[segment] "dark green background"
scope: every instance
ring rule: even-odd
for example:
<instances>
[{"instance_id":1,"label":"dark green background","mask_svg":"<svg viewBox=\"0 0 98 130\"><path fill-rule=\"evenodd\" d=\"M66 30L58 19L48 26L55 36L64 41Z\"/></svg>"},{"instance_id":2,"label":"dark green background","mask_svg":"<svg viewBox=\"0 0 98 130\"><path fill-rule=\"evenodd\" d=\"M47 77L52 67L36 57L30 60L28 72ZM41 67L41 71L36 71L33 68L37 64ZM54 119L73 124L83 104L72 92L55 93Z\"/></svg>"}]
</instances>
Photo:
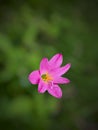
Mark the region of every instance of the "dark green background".
<instances>
[{"instance_id":1,"label":"dark green background","mask_svg":"<svg viewBox=\"0 0 98 130\"><path fill-rule=\"evenodd\" d=\"M76 0L37 0L1 0L0 3L0 130L97 130L98 128L98 65L98 4L97 0L80 0L82 1ZM55 53L62 53L64 58L63 66L64 65L70 62L72 66L69 72L63 76L70 78L71 83L67 85L60 85L62 89L63 93L62 99L56 99L47 93L43 94L39 94L37 91L37 85L31 85L28 80L28 74L32 71L39 68L39 65L42 58L45 57L51 58Z\"/></svg>"}]
</instances>

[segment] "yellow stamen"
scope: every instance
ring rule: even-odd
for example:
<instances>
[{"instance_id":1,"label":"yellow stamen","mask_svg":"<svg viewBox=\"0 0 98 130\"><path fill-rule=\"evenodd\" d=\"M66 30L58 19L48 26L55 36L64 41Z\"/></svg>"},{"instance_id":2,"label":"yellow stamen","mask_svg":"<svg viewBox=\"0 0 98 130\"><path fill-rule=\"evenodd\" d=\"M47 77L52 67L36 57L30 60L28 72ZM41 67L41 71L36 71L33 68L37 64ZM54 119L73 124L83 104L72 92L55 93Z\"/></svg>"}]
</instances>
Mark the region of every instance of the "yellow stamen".
<instances>
[{"instance_id":1,"label":"yellow stamen","mask_svg":"<svg viewBox=\"0 0 98 130\"><path fill-rule=\"evenodd\" d=\"M46 82L50 82L52 79L52 77L47 73L45 74L44 74L41 76L42 80Z\"/></svg>"}]
</instances>

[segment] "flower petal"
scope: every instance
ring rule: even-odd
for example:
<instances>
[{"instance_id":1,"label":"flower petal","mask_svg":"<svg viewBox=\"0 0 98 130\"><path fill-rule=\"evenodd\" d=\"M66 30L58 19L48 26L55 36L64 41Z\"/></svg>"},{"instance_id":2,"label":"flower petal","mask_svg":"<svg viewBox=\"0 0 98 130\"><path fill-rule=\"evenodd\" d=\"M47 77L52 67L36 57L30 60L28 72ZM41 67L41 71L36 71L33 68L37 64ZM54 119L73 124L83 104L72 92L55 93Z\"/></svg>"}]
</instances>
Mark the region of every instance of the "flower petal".
<instances>
[{"instance_id":1,"label":"flower petal","mask_svg":"<svg viewBox=\"0 0 98 130\"><path fill-rule=\"evenodd\" d=\"M31 72L28 77L29 81L33 84L38 84L39 83L40 75L39 70L34 70L36 71Z\"/></svg>"},{"instance_id":2,"label":"flower petal","mask_svg":"<svg viewBox=\"0 0 98 130\"><path fill-rule=\"evenodd\" d=\"M38 91L39 93L43 93L47 90L48 86L49 85L41 80L40 81L38 87Z\"/></svg>"},{"instance_id":3,"label":"flower petal","mask_svg":"<svg viewBox=\"0 0 98 130\"><path fill-rule=\"evenodd\" d=\"M63 59L62 54L58 54L54 55L49 61L49 65L50 63L51 67L56 68L56 67L60 67L60 66L62 63Z\"/></svg>"},{"instance_id":4,"label":"flower petal","mask_svg":"<svg viewBox=\"0 0 98 130\"><path fill-rule=\"evenodd\" d=\"M47 72L49 68L48 59L47 58L43 58L41 61L40 66L40 73L43 74Z\"/></svg>"},{"instance_id":5,"label":"flower petal","mask_svg":"<svg viewBox=\"0 0 98 130\"><path fill-rule=\"evenodd\" d=\"M49 86L48 90L49 94L50 94L55 97L57 98L61 98L62 96L62 92L61 88L57 85L52 85L54 86Z\"/></svg>"},{"instance_id":6,"label":"flower petal","mask_svg":"<svg viewBox=\"0 0 98 130\"><path fill-rule=\"evenodd\" d=\"M52 72L50 72L53 77L55 78L60 76L67 72L70 68L71 66L70 62L69 64L66 64L65 66L57 68L53 70L50 71Z\"/></svg>"},{"instance_id":7,"label":"flower petal","mask_svg":"<svg viewBox=\"0 0 98 130\"><path fill-rule=\"evenodd\" d=\"M69 79L62 77L57 77L59 78L55 78L53 82L59 84L67 84L71 81Z\"/></svg>"}]
</instances>

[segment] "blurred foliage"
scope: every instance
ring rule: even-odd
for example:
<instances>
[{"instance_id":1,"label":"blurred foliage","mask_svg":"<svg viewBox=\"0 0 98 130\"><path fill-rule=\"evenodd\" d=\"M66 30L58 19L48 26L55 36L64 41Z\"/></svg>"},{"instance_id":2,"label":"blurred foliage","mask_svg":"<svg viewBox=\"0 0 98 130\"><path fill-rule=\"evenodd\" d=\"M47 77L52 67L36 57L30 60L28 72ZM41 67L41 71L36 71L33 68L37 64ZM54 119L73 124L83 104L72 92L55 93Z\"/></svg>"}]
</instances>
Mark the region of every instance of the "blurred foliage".
<instances>
[{"instance_id":1,"label":"blurred foliage","mask_svg":"<svg viewBox=\"0 0 98 130\"><path fill-rule=\"evenodd\" d=\"M76 0L72 1L73 0L47 0L49 1L43 0L19 0L21 1L13 0L1 0L0 3L0 74L0 130L39 130L97 130L98 128L98 68L97 70L98 62L98 13L97 0L90 1L88 0L84 0L80 1ZM65 76L69 78L72 82L68 85L62 85L63 95L63 99L56 99L48 94L38 94L37 89L37 85L31 85L28 80L28 74L32 71L39 68L39 64L41 59L45 57L51 58L55 53L62 53L64 57L64 61L63 65L69 62L73 65L70 70Z\"/></svg>"}]
</instances>

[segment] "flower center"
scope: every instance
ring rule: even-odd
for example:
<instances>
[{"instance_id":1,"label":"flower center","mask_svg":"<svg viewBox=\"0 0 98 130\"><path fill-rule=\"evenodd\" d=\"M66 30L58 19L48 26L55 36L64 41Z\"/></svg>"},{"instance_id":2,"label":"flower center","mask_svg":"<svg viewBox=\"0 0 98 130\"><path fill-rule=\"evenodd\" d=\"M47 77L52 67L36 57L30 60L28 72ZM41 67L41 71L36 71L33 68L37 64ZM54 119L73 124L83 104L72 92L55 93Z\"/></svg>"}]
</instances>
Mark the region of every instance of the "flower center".
<instances>
[{"instance_id":1,"label":"flower center","mask_svg":"<svg viewBox=\"0 0 98 130\"><path fill-rule=\"evenodd\" d=\"M46 74L48 73L44 74L41 76L42 80L46 82L50 82L53 78L48 74Z\"/></svg>"}]
</instances>

